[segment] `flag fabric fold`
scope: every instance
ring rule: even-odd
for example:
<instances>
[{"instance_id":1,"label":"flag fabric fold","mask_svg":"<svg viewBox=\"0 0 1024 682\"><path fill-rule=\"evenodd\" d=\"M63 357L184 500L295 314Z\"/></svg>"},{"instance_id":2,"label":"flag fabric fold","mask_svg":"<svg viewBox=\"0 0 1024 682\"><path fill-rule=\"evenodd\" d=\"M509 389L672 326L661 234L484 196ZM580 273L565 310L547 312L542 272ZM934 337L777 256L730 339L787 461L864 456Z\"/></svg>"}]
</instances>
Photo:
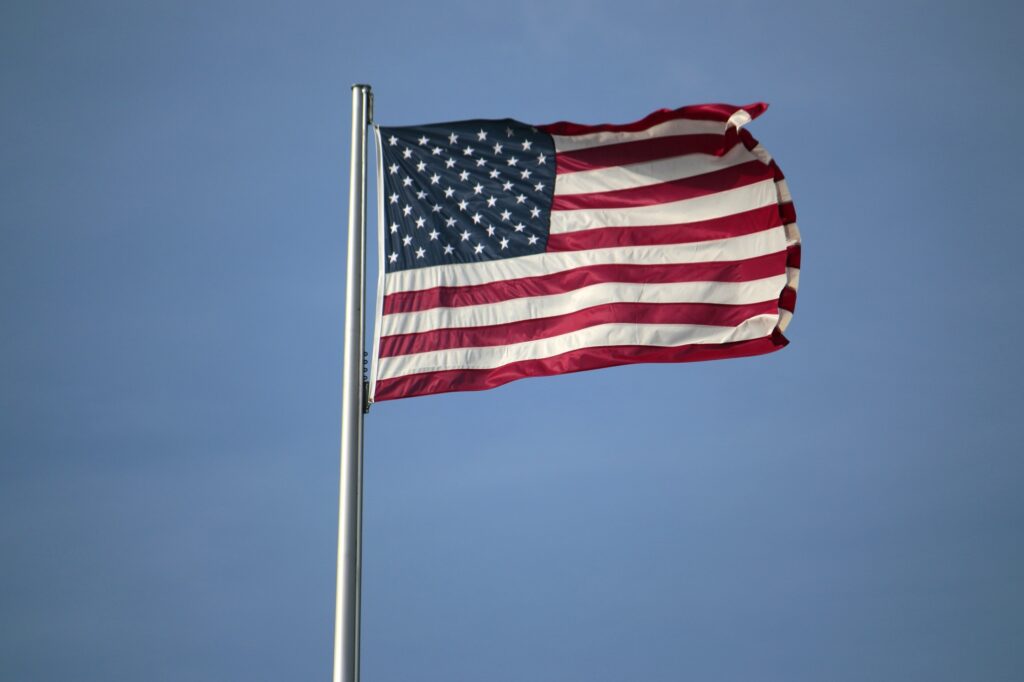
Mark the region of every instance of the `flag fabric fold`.
<instances>
[{"instance_id":1,"label":"flag fabric fold","mask_svg":"<svg viewBox=\"0 0 1024 682\"><path fill-rule=\"evenodd\" d=\"M377 128L380 267L370 399L377 401L444 392L489 389L517 379L637 363L709 360L765 354L787 345L784 333L794 311L800 264L800 239L790 192L779 166L744 126L767 109L762 103L740 107L715 103L658 111L638 121L621 125L585 125L563 122L536 127L513 120L473 120L418 126Z\"/></svg>"}]
</instances>

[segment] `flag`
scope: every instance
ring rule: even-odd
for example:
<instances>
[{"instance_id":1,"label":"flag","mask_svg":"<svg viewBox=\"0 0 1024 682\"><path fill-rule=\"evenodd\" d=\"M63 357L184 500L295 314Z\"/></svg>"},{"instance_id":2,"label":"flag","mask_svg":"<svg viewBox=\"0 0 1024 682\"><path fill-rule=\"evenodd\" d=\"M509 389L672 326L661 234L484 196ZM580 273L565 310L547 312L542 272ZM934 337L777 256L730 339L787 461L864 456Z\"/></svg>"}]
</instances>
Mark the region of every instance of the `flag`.
<instances>
[{"instance_id":1,"label":"flag","mask_svg":"<svg viewBox=\"0 0 1024 682\"><path fill-rule=\"evenodd\" d=\"M565 122L534 126L511 120L474 120L405 127L377 127L380 262L370 400L378 401L444 392L489 389L523 377L551 375L633 363L693 361L759 355L785 346L784 332L794 310L801 248L791 196L779 167L744 126L767 108L760 103L741 107L713 103L660 111L625 125L583 125Z\"/></svg>"}]
</instances>

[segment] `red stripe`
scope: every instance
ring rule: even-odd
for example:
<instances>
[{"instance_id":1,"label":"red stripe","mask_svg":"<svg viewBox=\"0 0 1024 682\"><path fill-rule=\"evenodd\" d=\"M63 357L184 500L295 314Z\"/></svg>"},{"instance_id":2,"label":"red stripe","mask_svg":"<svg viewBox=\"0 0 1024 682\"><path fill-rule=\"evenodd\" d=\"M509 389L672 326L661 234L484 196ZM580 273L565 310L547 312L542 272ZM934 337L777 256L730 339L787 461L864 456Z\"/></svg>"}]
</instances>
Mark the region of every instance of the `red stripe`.
<instances>
[{"instance_id":1,"label":"red stripe","mask_svg":"<svg viewBox=\"0 0 1024 682\"><path fill-rule=\"evenodd\" d=\"M724 122L740 109L746 110L754 120L768 108L766 103L758 102L743 107L718 103L687 106L673 110L661 109L635 122L624 124L609 124L587 125L562 121L537 127L551 135L578 135L599 132L638 132L668 121L678 119L709 120L718 120Z\"/></svg>"},{"instance_id":2,"label":"red stripe","mask_svg":"<svg viewBox=\"0 0 1024 682\"><path fill-rule=\"evenodd\" d=\"M602 248L677 244L722 239L750 234L782 226L777 205L770 205L740 213L713 219L668 225L599 228L549 235L546 250L550 252L579 251Z\"/></svg>"},{"instance_id":3,"label":"red stripe","mask_svg":"<svg viewBox=\"0 0 1024 682\"><path fill-rule=\"evenodd\" d=\"M800 268L801 258L801 246L799 243L788 247L787 267Z\"/></svg>"},{"instance_id":4,"label":"red stripe","mask_svg":"<svg viewBox=\"0 0 1024 682\"><path fill-rule=\"evenodd\" d=\"M772 352L783 347L789 342L777 330L770 336L746 341L723 344L696 344L673 347L629 346L612 346L578 349L549 358L516 362L489 370L454 370L419 374L380 380L376 383L375 402L414 396L449 392L490 389L520 378L568 373L621 365L644 363L676 363L753 356Z\"/></svg>"},{"instance_id":5,"label":"red stripe","mask_svg":"<svg viewBox=\"0 0 1024 682\"><path fill-rule=\"evenodd\" d=\"M785 202L778 205L780 216L784 224L787 224L796 222L796 217L795 208L792 202Z\"/></svg>"},{"instance_id":6,"label":"red stripe","mask_svg":"<svg viewBox=\"0 0 1024 682\"><path fill-rule=\"evenodd\" d=\"M795 310L797 295L797 290L787 286L783 289L778 302L778 307L782 308L791 312Z\"/></svg>"},{"instance_id":7,"label":"red stripe","mask_svg":"<svg viewBox=\"0 0 1024 682\"><path fill-rule=\"evenodd\" d=\"M754 160L742 164L702 174L644 186L608 191L561 195L555 195L552 207L553 211L588 209L608 209L638 207L678 201L710 195L763 181L772 178L771 169L760 161Z\"/></svg>"},{"instance_id":8,"label":"red stripe","mask_svg":"<svg viewBox=\"0 0 1024 682\"><path fill-rule=\"evenodd\" d=\"M382 314L413 312L442 307L456 307L494 303L517 298L557 294L600 283L672 283L698 281L738 282L756 280L785 273L786 251L744 260L694 263L645 265L641 264L607 264L582 267L545 275L460 287L438 287L421 291L393 293L384 297Z\"/></svg>"},{"instance_id":9,"label":"red stripe","mask_svg":"<svg viewBox=\"0 0 1024 682\"><path fill-rule=\"evenodd\" d=\"M779 302L775 300L745 305L735 305L696 303L633 303L619 302L595 306L563 315L489 326L443 329L419 333L389 336L381 338L380 357L404 355L455 348L500 346L562 335L596 325L611 323L654 324L688 324L733 327L756 315L777 314Z\"/></svg>"},{"instance_id":10,"label":"red stripe","mask_svg":"<svg viewBox=\"0 0 1024 682\"><path fill-rule=\"evenodd\" d=\"M556 175L562 174L639 163L689 154L702 154L722 156L735 146L738 138L733 134L696 134L694 135L677 135L604 145L569 151L557 151L556 156Z\"/></svg>"}]
</instances>

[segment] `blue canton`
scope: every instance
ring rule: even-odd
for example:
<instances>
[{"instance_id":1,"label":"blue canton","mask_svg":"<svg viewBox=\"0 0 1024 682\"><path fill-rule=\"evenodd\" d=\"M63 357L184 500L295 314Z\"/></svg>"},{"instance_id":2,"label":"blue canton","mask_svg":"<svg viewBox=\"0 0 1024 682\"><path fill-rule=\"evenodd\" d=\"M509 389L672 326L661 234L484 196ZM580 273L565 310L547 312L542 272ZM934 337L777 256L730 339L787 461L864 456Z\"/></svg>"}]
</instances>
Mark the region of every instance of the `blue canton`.
<instances>
[{"instance_id":1,"label":"blue canton","mask_svg":"<svg viewBox=\"0 0 1024 682\"><path fill-rule=\"evenodd\" d=\"M384 197L384 261L386 272L447 264L478 262L542 253L546 249L555 176L555 156L552 138L533 127L511 119L499 120L473 120L412 127L379 127Z\"/></svg>"}]
</instances>

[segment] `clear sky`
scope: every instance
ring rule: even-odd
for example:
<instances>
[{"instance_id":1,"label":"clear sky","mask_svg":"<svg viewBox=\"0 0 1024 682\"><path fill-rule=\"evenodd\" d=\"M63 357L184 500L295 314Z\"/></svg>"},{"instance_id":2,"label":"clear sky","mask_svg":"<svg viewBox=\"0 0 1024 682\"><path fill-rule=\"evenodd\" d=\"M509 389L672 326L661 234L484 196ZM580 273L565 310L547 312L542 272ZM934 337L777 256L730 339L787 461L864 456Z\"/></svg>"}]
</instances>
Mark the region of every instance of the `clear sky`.
<instances>
[{"instance_id":1,"label":"clear sky","mask_svg":"<svg viewBox=\"0 0 1024 682\"><path fill-rule=\"evenodd\" d=\"M711 363L637 366L517 382L495 390L398 401L376 405L366 422L363 677L365 681L490 682L1016 680L1024 666L1024 424L1021 414L1021 172L1021 5L1007 2L710 3L648 2L50 2L7 0L0 7L0 680L326 680L330 677L335 569L342 309L350 83L374 85L378 123L400 125L478 117L591 123L632 121L657 108L712 101L772 103L750 129L779 160L795 198L804 243L800 298L789 347L771 356Z\"/></svg>"}]
</instances>

